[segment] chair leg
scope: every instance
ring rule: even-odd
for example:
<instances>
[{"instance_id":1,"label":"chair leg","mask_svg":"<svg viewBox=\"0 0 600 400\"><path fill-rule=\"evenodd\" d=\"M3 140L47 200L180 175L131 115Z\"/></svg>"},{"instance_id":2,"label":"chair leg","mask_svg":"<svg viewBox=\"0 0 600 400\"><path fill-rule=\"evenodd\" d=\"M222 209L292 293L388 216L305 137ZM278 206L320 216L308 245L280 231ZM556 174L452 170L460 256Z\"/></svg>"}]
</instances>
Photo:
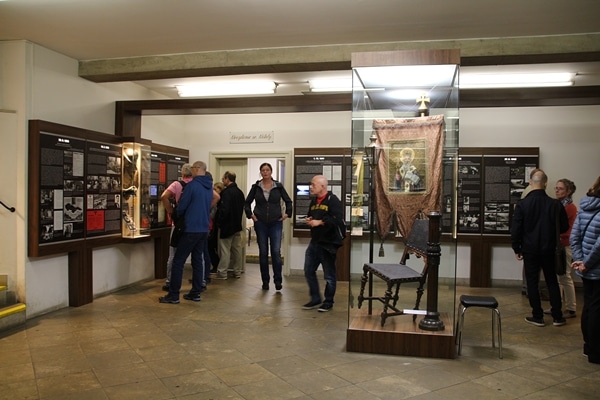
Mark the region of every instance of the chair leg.
<instances>
[{"instance_id":1,"label":"chair leg","mask_svg":"<svg viewBox=\"0 0 600 400\"><path fill-rule=\"evenodd\" d=\"M361 286L359 295L357 301L358 299L358 308L360 309L364 300L364 292L365 286L368 280L368 272L364 271L363 275L361 278Z\"/></svg>"},{"instance_id":2,"label":"chair leg","mask_svg":"<svg viewBox=\"0 0 600 400\"><path fill-rule=\"evenodd\" d=\"M387 313L389 306L389 302L391 301L392 297L392 291L393 283L389 282L388 281L387 289L385 293L384 302L384 306L383 310L381 314L381 326L383 327L385 323L385 321L387 317Z\"/></svg>"}]
</instances>

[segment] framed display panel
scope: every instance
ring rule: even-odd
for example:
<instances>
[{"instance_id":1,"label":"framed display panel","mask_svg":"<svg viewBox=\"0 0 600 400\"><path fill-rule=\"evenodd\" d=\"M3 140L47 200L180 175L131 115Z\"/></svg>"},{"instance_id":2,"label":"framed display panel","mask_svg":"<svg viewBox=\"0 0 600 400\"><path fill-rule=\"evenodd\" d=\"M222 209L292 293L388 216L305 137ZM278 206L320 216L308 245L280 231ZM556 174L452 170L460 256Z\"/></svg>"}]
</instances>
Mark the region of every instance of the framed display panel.
<instances>
[{"instance_id":1,"label":"framed display panel","mask_svg":"<svg viewBox=\"0 0 600 400\"><path fill-rule=\"evenodd\" d=\"M293 197L294 211L293 231L294 237L310 237L310 229L305 220L311 200L310 191L310 184L313 177L317 175L324 175L328 180L328 190L332 191L341 201L345 211L345 220L348 225L350 218L350 208L349 197L347 189L350 185L352 164L351 150L347 148L295 148L294 153L294 193Z\"/></svg>"},{"instance_id":2,"label":"framed display panel","mask_svg":"<svg viewBox=\"0 0 600 400\"><path fill-rule=\"evenodd\" d=\"M178 149L160 145L161 146L152 145L151 160L151 174L149 195L150 195L149 215L151 228L162 228L170 226L164 207L160 199L163 192L173 181L181 179L181 169L182 165L189 162L187 151L183 151Z\"/></svg>"},{"instance_id":3,"label":"framed display panel","mask_svg":"<svg viewBox=\"0 0 600 400\"><path fill-rule=\"evenodd\" d=\"M355 298L360 291L364 263L383 263L392 265L399 262L415 219L420 216L435 215L435 226L440 227L440 221L449 221L448 230L453 233L457 209L456 184L445 182L456 182L458 148L459 106L458 86L460 53L456 50L359 53L352 54L353 86L352 134L353 177L348 189L351 206L351 250L347 350L354 351L450 358L454 357L453 334L455 306L456 240L451 240L442 247L441 263L429 270L426 289L416 312L407 312L414 308L417 284L402 284L399 292L398 308L407 311L406 315L390 317L381 327L380 316L383 306L379 301L367 301L359 308ZM386 293L385 281L369 277L368 296ZM406 264L417 271L422 269L423 261L412 259ZM378 340L387 342L388 346L376 346Z\"/></svg>"},{"instance_id":4,"label":"framed display panel","mask_svg":"<svg viewBox=\"0 0 600 400\"><path fill-rule=\"evenodd\" d=\"M115 224L115 212L119 210L118 195L120 191L120 173L116 173L121 164L121 149L120 138L102 133L33 119L29 124L29 138L28 237L28 255L35 257L78 250L85 238L97 237L97 243L110 244L121 235L120 224Z\"/></svg>"}]
</instances>

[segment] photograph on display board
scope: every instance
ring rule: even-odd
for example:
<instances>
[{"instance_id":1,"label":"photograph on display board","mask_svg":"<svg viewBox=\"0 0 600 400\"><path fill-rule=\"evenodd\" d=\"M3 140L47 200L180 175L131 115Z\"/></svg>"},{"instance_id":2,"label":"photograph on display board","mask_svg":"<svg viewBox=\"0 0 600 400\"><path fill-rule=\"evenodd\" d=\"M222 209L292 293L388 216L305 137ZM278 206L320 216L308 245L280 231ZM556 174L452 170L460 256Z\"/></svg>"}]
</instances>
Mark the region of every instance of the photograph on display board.
<instances>
[{"instance_id":1,"label":"photograph on display board","mask_svg":"<svg viewBox=\"0 0 600 400\"><path fill-rule=\"evenodd\" d=\"M427 180L426 144L424 140L418 139L414 140L391 140L387 143L388 161L388 180L387 184L390 195L395 193L402 194L424 192L427 186Z\"/></svg>"}]
</instances>

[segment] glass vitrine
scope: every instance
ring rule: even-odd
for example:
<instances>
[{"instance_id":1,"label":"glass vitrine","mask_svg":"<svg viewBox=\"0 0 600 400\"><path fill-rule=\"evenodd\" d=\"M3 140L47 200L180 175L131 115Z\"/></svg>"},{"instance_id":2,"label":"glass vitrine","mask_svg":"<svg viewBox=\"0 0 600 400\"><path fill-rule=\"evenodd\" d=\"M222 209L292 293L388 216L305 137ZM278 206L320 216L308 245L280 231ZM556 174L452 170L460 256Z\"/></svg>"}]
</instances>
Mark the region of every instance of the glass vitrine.
<instances>
[{"instance_id":1,"label":"glass vitrine","mask_svg":"<svg viewBox=\"0 0 600 400\"><path fill-rule=\"evenodd\" d=\"M459 54L457 50L444 51L408 51L352 54L353 87L352 142L353 171L351 193L351 257L347 349L352 351L450 358L454 357L453 337L455 312L456 250L455 232L456 208L456 171L459 129ZM399 264L416 218L427 218L433 216L440 228L437 243L426 243L428 268L423 294L417 307L418 282L402 283L396 297L396 284L391 285L390 302L385 301L387 282L371 272L364 273L364 264ZM413 255L404 263L419 273L423 272L425 261ZM387 309L394 316L381 318L386 302L397 310ZM427 347L419 342L419 335L429 341ZM440 342L433 346L431 340Z\"/></svg>"},{"instance_id":2,"label":"glass vitrine","mask_svg":"<svg viewBox=\"0 0 600 400\"><path fill-rule=\"evenodd\" d=\"M122 234L123 238L136 238L146 236L150 233L150 220L149 216L150 206L151 151L150 145L134 142L124 142L122 148L122 180L121 203Z\"/></svg>"}]
</instances>

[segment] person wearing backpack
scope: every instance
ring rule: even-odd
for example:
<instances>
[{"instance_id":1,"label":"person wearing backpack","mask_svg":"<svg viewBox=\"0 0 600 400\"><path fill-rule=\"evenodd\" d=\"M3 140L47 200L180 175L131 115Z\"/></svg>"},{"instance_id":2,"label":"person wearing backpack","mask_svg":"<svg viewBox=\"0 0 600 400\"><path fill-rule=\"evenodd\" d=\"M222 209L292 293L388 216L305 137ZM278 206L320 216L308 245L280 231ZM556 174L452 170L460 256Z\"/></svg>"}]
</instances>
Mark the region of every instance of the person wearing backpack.
<instances>
[{"instance_id":1,"label":"person wearing backpack","mask_svg":"<svg viewBox=\"0 0 600 400\"><path fill-rule=\"evenodd\" d=\"M319 313L330 311L333 307L336 288L336 270L335 266L337 249L342 246L345 233L345 224L343 218L343 207L339 198L328 189L328 179L322 175L317 175L312 178L310 186L310 194L313 196L305 222L310 226L311 240L305 253L304 272L309 288L310 301L301 308L307 310L318 308ZM316 272L320 263L322 265L326 284L323 301L321 304L321 296Z\"/></svg>"},{"instance_id":2,"label":"person wearing backpack","mask_svg":"<svg viewBox=\"0 0 600 400\"><path fill-rule=\"evenodd\" d=\"M191 254L192 274L192 287L189 292L183 295L183 299L196 302L201 301L200 295L204 273L204 265L203 254L206 247L206 241L208 237L209 224L211 204L214 198L212 177L207 174L206 162L196 161L192 167L193 179L186 186L177 205L176 213L178 218L184 218L184 225L183 232L177 246L173 259L169 291L167 295L159 298L159 303L178 304L180 295L184 265L187 259Z\"/></svg>"},{"instance_id":3,"label":"person wearing backpack","mask_svg":"<svg viewBox=\"0 0 600 400\"><path fill-rule=\"evenodd\" d=\"M167 220L172 227L171 234L171 239L169 249L169 254L167 262L167 275L165 283L161 290L168 292L170 287L171 273L174 254L175 254L176 246L173 240L173 236L176 222L176 215L175 210L185 186L188 183L193 179L192 172L192 165L188 163L182 165L181 170L181 179L173 182L165 189L161 196L161 201L167 214Z\"/></svg>"}]
</instances>

